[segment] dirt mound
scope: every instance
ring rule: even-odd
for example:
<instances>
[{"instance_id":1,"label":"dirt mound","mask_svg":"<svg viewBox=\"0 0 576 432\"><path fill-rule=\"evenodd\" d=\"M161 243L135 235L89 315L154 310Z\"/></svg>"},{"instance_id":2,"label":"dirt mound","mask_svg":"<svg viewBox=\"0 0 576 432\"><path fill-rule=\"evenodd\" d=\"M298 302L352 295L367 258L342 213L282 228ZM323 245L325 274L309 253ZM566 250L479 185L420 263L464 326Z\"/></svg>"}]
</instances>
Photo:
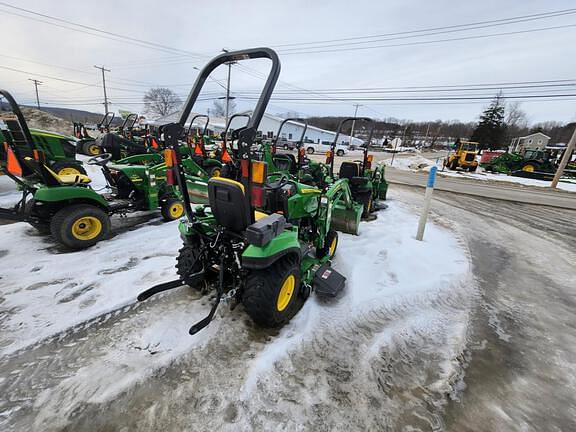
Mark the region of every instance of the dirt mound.
<instances>
[{"instance_id":1,"label":"dirt mound","mask_svg":"<svg viewBox=\"0 0 576 432\"><path fill-rule=\"evenodd\" d=\"M68 121L43 111L32 108L21 108L23 114L27 121L30 128L42 129L43 130L55 132L67 135L72 135L72 124Z\"/></svg>"}]
</instances>

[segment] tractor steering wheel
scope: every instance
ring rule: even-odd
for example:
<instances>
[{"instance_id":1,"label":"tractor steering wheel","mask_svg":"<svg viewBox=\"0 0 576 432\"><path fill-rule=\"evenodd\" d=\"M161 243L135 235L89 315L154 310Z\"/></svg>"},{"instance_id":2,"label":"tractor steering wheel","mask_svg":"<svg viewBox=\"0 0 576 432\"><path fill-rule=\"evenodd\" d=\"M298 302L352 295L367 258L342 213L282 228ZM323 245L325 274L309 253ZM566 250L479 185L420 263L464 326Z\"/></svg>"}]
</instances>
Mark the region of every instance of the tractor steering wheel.
<instances>
[{"instance_id":1,"label":"tractor steering wheel","mask_svg":"<svg viewBox=\"0 0 576 432\"><path fill-rule=\"evenodd\" d=\"M112 158L112 154L108 153L103 153L90 158L86 163L89 165L94 165L105 166Z\"/></svg>"},{"instance_id":2,"label":"tractor steering wheel","mask_svg":"<svg viewBox=\"0 0 576 432\"><path fill-rule=\"evenodd\" d=\"M267 185L267 189L275 190L279 189L288 183L289 178L286 174L282 174L280 178L277 180Z\"/></svg>"}]
</instances>

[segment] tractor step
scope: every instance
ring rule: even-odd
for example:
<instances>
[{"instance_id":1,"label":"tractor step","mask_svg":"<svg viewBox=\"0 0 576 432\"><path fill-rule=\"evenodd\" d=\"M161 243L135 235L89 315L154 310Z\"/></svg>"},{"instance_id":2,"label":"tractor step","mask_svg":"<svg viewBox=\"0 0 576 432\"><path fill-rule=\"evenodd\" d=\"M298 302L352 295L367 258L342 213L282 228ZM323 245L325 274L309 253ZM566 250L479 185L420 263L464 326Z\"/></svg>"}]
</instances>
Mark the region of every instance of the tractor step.
<instances>
[{"instance_id":1,"label":"tractor step","mask_svg":"<svg viewBox=\"0 0 576 432\"><path fill-rule=\"evenodd\" d=\"M315 273L313 280L313 287L315 292L322 297L336 297L341 292L345 285L346 278L331 267L329 263L324 263Z\"/></svg>"}]
</instances>

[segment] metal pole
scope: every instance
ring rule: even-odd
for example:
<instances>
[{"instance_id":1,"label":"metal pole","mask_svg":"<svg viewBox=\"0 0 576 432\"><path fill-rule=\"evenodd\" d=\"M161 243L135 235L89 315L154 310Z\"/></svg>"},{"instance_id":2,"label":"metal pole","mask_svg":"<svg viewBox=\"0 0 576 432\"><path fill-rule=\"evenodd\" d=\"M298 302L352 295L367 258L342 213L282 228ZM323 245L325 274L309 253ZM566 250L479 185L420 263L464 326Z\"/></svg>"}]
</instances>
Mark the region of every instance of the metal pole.
<instances>
[{"instance_id":1,"label":"metal pole","mask_svg":"<svg viewBox=\"0 0 576 432\"><path fill-rule=\"evenodd\" d=\"M38 89L38 85L41 85L42 83L42 82L35 79L28 79L33 82L35 86L36 99L37 103L37 108L40 110L39 94Z\"/></svg>"},{"instance_id":2,"label":"metal pole","mask_svg":"<svg viewBox=\"0 0 576 432\"><path fill-rule=\"evenodd\" d=\"M350 138L349 147L349 149L352 144L355 126L355 118L352 122ZM354 104L355 108L354 117L358 116L357 115L358 109L360 105L361 104ZM367 145L369 144L368 142Z\"/></svg>"},{"instance_id":3,"label":"metal pole","mask_svg":"<svg viewBox=\"0 0 576 432\"><path fill-rule=\"evenodd\" d=\"M108 110L108 101L106 89L105 74L105 72L111 72L111 70L103 68L105 67L103 66L99 67L99 66L94 65L94 67L101 70L102 76L103 87L104 97L104 101L105 111L107 114Z\"/></svg>"},{"instance_id":4,"label":"metal pole","mask_svg":"<svg viewBox=\"0 0 576 432\"><path fill-rule=\"evenodd\" d=\"M437 167L433 165L430 170L424 200L424 205L419 221L416 239L422 241L429 211L430 210L431 202L436 177Z\"/></svg>"},{"instance_id":5,"label":"metal pole","mask_svg":"<svg viewBox=\"0 0 576 432\"><path fill-rule=\"evenodd\" d=\"M567 165L570 160L575 148L576 144L576 128L575 128L571 138L567 146L561 161L550 186L552 188L556 188L559 181Z\"/></svg>"},{"instance_id":6,"label":"metal pole","mask_svg":"<svg viewBox=\"0 0 576 432\"><path fill-rule=\"evenodd\" d=\"M229 109L230 93L230 89L231 69L232 63L228 61L228 73L227 77L226 96L226 101L225 116L226 124L228 123L229 115Z\"/></svg>"}]
</instances>

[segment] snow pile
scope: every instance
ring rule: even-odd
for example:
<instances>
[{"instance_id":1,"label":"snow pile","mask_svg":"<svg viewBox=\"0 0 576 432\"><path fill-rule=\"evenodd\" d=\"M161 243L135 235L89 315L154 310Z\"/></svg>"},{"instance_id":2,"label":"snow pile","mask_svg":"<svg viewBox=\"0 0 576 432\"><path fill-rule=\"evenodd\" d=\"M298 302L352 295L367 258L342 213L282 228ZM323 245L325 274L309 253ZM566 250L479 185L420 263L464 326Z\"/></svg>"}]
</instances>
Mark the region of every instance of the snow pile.
<instances>
[{"instance_id":1,"label":"snow pile","mask_svg":"<svg viewBox=\"0 0 576 432\"><path fill-rule=\"evenodd\" d=\"M412 156L408 157L396 157L391 167L395 168L407 170L421 170L428 171L431 166L438 165L436 161L425 158L421 156ZM387 165L390 165L390 160L387 160Z\"/></svg>"},{"instance_id":2,"label":"snow pile","mask_svg":"<svg viewBox=\"0 0 576 432\"><path fill-rule=\"evenodd\" d=\"M347 277L347 284L343 296L336 301L327 303L312 295L299 313L272 343L268 344L253 362L244 386L243 397L248 400L261 380L268 380L273 373L275 363L287 358L294 350L301 349L302 345L313 344L315 338L322 339L322 332L334 332L337 328L348 329L356 325L355 321L361 317L366 318L383 310L389 310L391 318L395 309L403 309L405 305L424 304L413 316L406 312L367 344L366 353L368 357L375 355L399 337L403 339L425 327L428 332L446 319L430 306L441 296L471 298L471 271L466 251L452 233L445 229L429 223L426 229L425 240L419 243L415 238L418 217L395 202L390 202L390 208L379 213L376 221L362 224L360 237L340 233L338 252L333 264L336 269ZM467 319L465 315L451 318L457 322L451 324L452 340L449 348L451 352L463 346L467 325ZM445 365L446 375L451 375L452 366ZM448 353L447 358L455 358Z\"/></svg>"}]
</instances>

